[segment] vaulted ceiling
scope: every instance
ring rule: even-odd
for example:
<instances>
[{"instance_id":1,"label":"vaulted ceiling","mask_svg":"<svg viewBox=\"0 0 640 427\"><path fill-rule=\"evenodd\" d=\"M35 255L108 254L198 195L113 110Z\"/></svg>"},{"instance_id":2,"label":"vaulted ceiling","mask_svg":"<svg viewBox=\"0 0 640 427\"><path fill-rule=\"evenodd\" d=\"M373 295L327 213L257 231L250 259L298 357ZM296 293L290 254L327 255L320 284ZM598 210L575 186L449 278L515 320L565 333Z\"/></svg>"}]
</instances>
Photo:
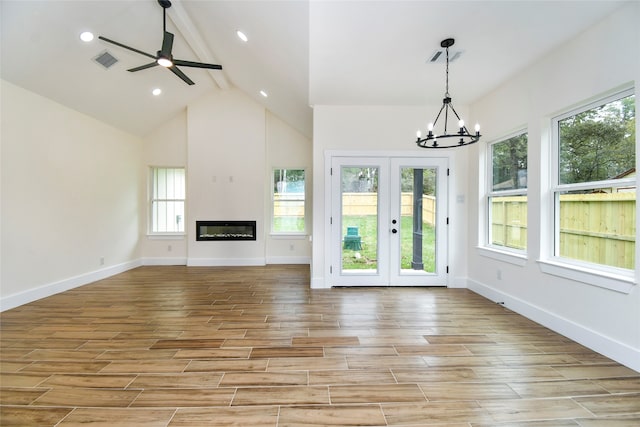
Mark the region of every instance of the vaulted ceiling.
<instances>
[{"instance_id":1,"label":"vaulted ceiling","mask_svg":"<svg viewBox=\"0 0 640 427\"><path fill-rule=\"evenodd\" d=\"M191 87L160 66L130 74L126 70L149 62L148 58L97 39L85 44L78 35L87 30L154 55L162 43L162 9L156 0L1 0L0 5L1 24L0 71L3 79L132 133L143 136L205 94L237 87L306 135L312 136L312 105L423 105L440 103L444 92L444 64L427 62L445 37L457 39L451 50L462 53L450 66L450 91L458 105L473 102L540 57L613 12L625 2L616 0L586 1L400 1L258 0L250 1L210 0L172 0L172 7L167 10L167 30L175 34L173 53L179 59L222 64L223 71L181 68L196 83ZM107 70L92 59L106 50L119 61ZM237 37L236 30L242 30L249 39L245 43ZM150 91L157 87L163 89L161 96L153 96Z\"/></svg>"}]
</instances>

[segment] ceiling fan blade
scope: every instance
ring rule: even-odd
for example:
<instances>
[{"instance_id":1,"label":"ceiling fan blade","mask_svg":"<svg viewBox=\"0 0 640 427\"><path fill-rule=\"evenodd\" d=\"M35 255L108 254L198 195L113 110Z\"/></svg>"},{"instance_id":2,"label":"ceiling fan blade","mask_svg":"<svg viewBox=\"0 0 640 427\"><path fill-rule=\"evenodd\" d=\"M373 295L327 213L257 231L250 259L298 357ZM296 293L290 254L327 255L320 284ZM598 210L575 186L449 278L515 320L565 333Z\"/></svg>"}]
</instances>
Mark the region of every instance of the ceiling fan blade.
<instances>
[{"instance_id":1,"label":"ceiling fan blade","mask_svg":"<svg viewBox=\"0 0 640 427\"><path fill-rule=\"evenodd\" d=\"M164 34L162 46L160 53L160 56L171 57L172 48L174 36L172 33L165 31Z\"/></svg>"},{"instance_id":2,"label":"ceiling fan blade","mask_svg":"<svg viewBox=\"0 0 640 427\"><path fill-rule=\"evenodd\" d=\"M174 59L173 62L174 64L182 66L198 68L215 69L222 70L222 65L204 63L189 61Z\"/></svg>"},{"instance_id":3,"label":"ceiling fan blade","mask_svg":"<svg viewBox=\"0 0 640 427\"><path fill-rule=\"evenodd\" d=\"M127 71L132 72L134 72L150 68L158 65L158 63L154 61L154 62L140 66L133 68L127 70Z\"/></svg>"},{"instance_id":4,"label":"ceiling fan blade","mask_svg":"<svg viewBox=\"0 0 640 427\"><path fill-rule=\"evenodd\" d=\"M174 66L167 68L171 71L184 81L186 83L189 85L194 85L194 82L190 79L179 69L174 65Z\"/></svg>"},{"instance_id":5,"label":"ceiling fan blade","mask_svg":"<svg viewBox=\"0 0 640 427\"><path fill-rule=\"evenodd\" d=\"M150 54L131 47L125 45L115 41L109 39L102 36L98 36L99 39L115 45L132 51L137 53L148 57L156 60L156 56Z\"/></svg>"}]
</instances>

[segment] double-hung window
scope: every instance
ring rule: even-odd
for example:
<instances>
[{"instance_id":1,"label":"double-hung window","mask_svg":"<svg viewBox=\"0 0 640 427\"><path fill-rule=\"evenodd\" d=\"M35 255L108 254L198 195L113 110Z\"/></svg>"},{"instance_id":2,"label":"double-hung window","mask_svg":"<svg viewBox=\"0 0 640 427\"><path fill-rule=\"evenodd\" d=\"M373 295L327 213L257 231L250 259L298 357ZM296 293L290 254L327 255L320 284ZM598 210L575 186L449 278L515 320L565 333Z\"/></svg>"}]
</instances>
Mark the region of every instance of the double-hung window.
<instances>
[{"instance_id":1,"label":"double-hung window","mask_svg":"<svg viewBox=\"0 0 640 427\"><path fill-rule=\"evenodd\" d=\"M552 165L552 190L554 218L553 258L563 263L591 269L606 273L630 275L635 266L636 207L636 178L635 101L633 90L629 89L554 118L552 122L554 158Z\"/></svg>"},{"instance_id":2,"label":"double-hung window","mask_svg":"<svg viewBox=\"0 0 640 427\"><path fill-rule=\"evenodd\" d=\"M272 177L272 225L271 229L273 234L304 234L306 229L305 224L305 169L282 169L278 168L273 170Z\"/></svg>"},{"instance_id":3,"label":"double-hung window","mask_svg":"<svg viewBox=\"0 0 640 427\"><path fill-rule=\"evenodd\" d=\"M150 182L150 234L167 234L184 233L185 211L185 168L179 167L150 167L150 173L151 177Z\"/></svg>"},{"instance_id":4,"label":"double-hung window","mask_svg":"<svg viewBox=\"0 0 640 427\"><path fill-rule=\"evenodd\" d=\"M487 246L495 249L524 254L527 244L527 135L526 131L520 131L505 139L496 142L489 145L489 181L487 199L488 213Z\"/></svg>"}]
</instances>

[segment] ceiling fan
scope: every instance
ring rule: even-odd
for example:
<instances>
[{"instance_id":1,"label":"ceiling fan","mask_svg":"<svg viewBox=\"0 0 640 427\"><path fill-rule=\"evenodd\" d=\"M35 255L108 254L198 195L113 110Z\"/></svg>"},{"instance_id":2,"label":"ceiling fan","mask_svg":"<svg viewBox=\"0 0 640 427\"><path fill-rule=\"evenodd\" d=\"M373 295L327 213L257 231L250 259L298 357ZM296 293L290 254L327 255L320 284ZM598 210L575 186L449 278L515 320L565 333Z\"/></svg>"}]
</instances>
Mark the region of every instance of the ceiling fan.
<instances>
[{"instance_id":1,"label":"ceiling fan","mask_svg":"<svg viewBox=\"0 0 640 427\"><path fill-rule=\"evenodd\" d=\"M153 59L154 61L150 63L126 70L132 72L134 72L154 67L158 65L162 66L168 69L189 85L194 85L194 82L181 71L178 66L221 70L222 66L220 65L174 59L172 53L172 48L174 35L166 30L166 9L172 6L170 0L158 0L159 5L163 8L163 38L161 50L159 50L155 56L137 49L120 43L102 36L98 36L99 39L115 45L124 48Z\"/></svg>"}]
</instances>

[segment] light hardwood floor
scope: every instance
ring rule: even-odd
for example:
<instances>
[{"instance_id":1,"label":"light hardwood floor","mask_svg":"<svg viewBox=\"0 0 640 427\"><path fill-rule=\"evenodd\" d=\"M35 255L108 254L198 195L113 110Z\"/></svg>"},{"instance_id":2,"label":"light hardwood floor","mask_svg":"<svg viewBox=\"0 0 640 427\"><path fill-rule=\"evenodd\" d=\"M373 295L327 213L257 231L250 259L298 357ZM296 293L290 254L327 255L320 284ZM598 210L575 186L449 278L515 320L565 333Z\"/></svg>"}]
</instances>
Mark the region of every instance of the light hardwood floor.
<instances>
[{"instance_id":1,"label":"light hardwood floor","mask_svg":"<svg viewBox=\"0 0 640 427\"><path fill-rule=\"evenodd\" d=\"M640 426L640 374L464 289L424 288L353 288L322 290L309 290L308 266L269 266L241 268L144 267L4 312L1 317L1 426L10 426L272 426L539 426Z\"/></svg>"}]
</instances>

